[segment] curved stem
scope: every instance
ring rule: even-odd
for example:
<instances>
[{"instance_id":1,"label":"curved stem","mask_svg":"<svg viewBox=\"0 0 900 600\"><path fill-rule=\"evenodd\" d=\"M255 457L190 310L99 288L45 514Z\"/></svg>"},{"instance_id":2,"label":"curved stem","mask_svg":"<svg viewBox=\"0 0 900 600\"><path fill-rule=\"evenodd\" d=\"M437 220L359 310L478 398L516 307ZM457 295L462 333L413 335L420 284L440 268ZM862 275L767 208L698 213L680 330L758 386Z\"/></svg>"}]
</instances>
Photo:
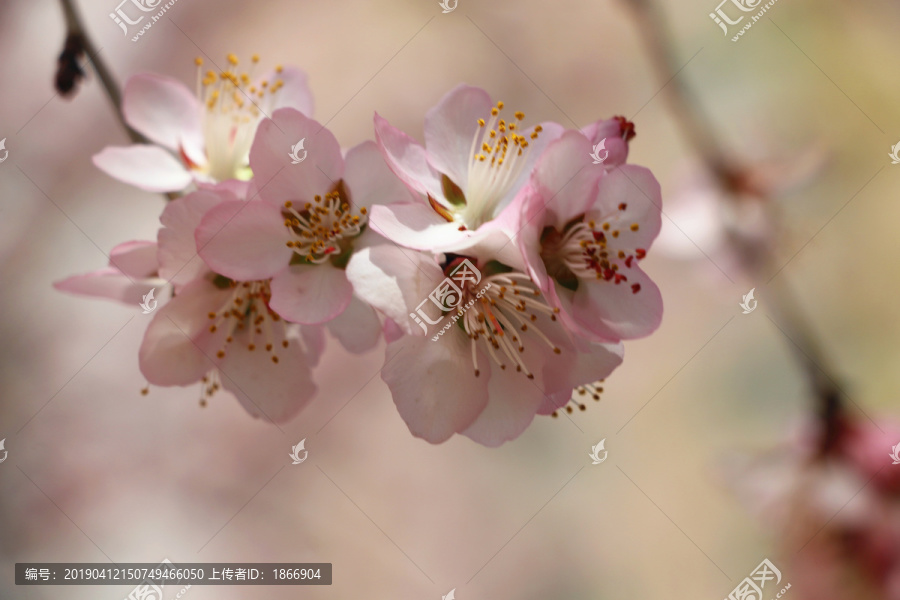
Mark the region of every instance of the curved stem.
<instances>
[{"instance_id":1,"label":"curved stem","mask_svg":"<svg viewBox=\"0 0 900 600\"><path fill-rule=\"evenodd\" d=\"M769 204L768 192L748 186L747 167L726 151L710 120L687 85L674 76L681 67L675 61L674 43L660 11L652 0L624 0L633 10L656 73L664 85L663 92L670 104L676 121L691 144L707 166L728 202L737 203L739 193L748 193ZM778 289L770 289L766 300L782 322L783 332L793 343L793 354L801 366L817 402L817 413L823 428L819 447L822 455L830 453L835 447L840 433L844 410L841 391L830 362L826 357L819 339L803 311L799 306L787 283L783 283ZM738 239L730 237L729 242L733 249L742 259L742 263L751 276L760 277L777 262L771 247L750 249Z\"/></svg>"}]
</instances>

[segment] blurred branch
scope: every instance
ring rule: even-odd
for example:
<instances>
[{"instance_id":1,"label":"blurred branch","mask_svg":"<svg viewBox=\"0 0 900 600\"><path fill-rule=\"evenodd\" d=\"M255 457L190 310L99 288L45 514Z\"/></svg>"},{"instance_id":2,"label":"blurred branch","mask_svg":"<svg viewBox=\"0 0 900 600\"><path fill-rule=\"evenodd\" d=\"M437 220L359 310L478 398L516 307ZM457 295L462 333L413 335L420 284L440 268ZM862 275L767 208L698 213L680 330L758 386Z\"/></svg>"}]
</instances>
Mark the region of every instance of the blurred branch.
<instances>
[{"instance_id":1,"label":"blurred branch","mask_svg":"<svg viewBox=\"0 0 900 600\"><path fill-rule=\"evenodd\" d=\"M703 160L728 202L737 204L742 194L753 196L767 205L771 204L770 192L753 184L748 165L726 150L710 119L688 85L673 76L680 68L675 59L675 44L662 14L654 0L624 0L633 10L642 37L658 78L664 85L663 92L684 135ZM796 300L788 283L767 291L767 301L780 322L776 324L793 343L792 353L800 364L817 402L817 414L823 427L820 448L821 455L829 454L838 440L844 411L841 391L830 362L826 357L819 339ZM729 243L740 258L743 267L752 277L763 277L767 270L776 264L776 253L770 244L748 244L737 232L729 237Z\"/></svg>"},{"instance_id":2,"label":"blurred branch","mask_svg":"<svg viewBox=\"0 0 900 600\"><path fill-rule=\"evenodd\" d=\"M65 18L67 30L67 37L63 54L60 59L62 63L65 59L65 55L73 53L86 53L92 66L98 77L106 94L113 106L118 119L133 143L142 143L146 141L140 134L129 127L121 112L121 93L113 75L105 63L100 57L97 50L82 24L80 17L71 0L60 0ZM64 84L60 87L60 78L58 74L57 87L61 94L65 95L71 92L72 88L66 89ZM61 75L65 66L61 63Z\"/></svg>"},{"instance_id":3,"label":"blurred branch","mask_svg":"<svg viewBox=\"0 0 900 600\"><path fill-rule=\"evenodd\" d=\"M59 65L56 77L56 88L63 97L72 94L80 80L85 76L78 62L80 57L87 53L88 60L95 71L121 125L132 142L136 144L148 143L147 139L128 125L122 112L122 96L118 85L109 68L99 55L98 51L83 25L79 14L72 0L60 0L66 23L67 36L59 61ZM171 192L162 194L169 200L177 199L178 194Z\"/></svg>"}]
</instances>

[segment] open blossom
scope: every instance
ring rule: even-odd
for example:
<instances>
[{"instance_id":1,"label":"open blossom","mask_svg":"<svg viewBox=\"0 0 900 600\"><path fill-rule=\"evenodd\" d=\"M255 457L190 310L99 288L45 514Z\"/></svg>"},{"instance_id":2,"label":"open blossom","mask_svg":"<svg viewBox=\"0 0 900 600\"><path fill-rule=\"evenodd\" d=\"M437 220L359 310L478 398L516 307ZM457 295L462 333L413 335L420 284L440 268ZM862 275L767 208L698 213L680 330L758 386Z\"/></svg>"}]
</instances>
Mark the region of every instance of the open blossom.
<instances>
[{"instance_id":1,"label":"open blossom","mask_svg":"<svg viewBox=\"0 0 900 600\"><path fill-rule=\"evenodd\" d=\"M258 192L259 200L225 202L206 213L196 234L201 257L218 273L237 281L271 280L269 306L288 321L306 324L325 323L349 350L358 352L372 348L381 335L381 325L373 309L355 297L344 268L353 252L381 239L367 228L369 210L375 202L410 199L412 195L387 168L373 141L349 149L345 158L335 137L318 123L293 109L281 109L262 122L249 159L255 175L251 188ZM302 162L293 165L289 152L293 140L306 139L307 156Z\"/></svg>"},{"instance_id":2,"label":"open blossom","mask_svg":"<svg viewBox=\"0 0 900 600\"><path fill-rule=\"evenodd\" d=\"M316 363L324 342L318 328L303 328L286 322L270 306L271 280L236 282L213 272L196 255L195 232L204 214L222 203L240 201L226 190L200 190L169 203L160 219L164 225L159 234L160 272L174 279L176 296L156 312L147 330L139 352L140 369L150 384L162 386L187 386L202 382L204 401L222 387L235 395L249 413L278 422L288 421L311 400L316 391L311 369Z\"/></svg>"},{"instance_id":3,"label":"open blossom","mask_svg":"<svg viewBox=\"0 0 900 600\"><path fill-rule=\"evenodd\" d=\"M473 255L495 256L511 264L521 264L521 259L509 240L514 231L510 222L517 218L512 203L524 186L535 163L546 146L562 132L558 124L548 123L525 127L523 113L517 111L509 118L504 117L502 102L494 103L483 89L462 85L451 91L427 114L424 125L425 139L424 147L375 114L376 139L388 165L405 184L420 196L416 202L396 203L373 210L371 225L386 237L408 248L438 252L466 252Z\"/></svg>"},{"instance_id":4,"label":"open blossom","mask_svg":"<svg viewBox=\"0 0 900 600\"><path fill-rule=\"evenodd\" d=\"M517 239L531 275L550 305L559 309L566 327L596 341L616 341L648 335L658 327L662 316L662 299L658 288L639 266L661 227L661 197L659 184L646 168L622 164L608 171L599 165L591 164L591 141L580 132L569 131L549 146L537 164L522 204L522 227Z\"/></svg>"},{"instance_id":5,"label":"open blossom","mask_svg":"<svg viewBox=\"0 0 900 600\"><path fill-rule=\"evenodd\" d=\"M158 74L140 74L129 79L124 88L122 111L127 124L154 143L119 147L108 147L93 157L95 165L112 177L149 191L166 192L182 191L193 182L212 184L232 179L249 180L248 155L259 121L280 107L292 107L307 114L312 114L313 104L305 73L299 69L276 67L274 71L260 78L252 72L239 72L237 56L230 54L226 69L220 72L212 70L202 71L203 61L198 58L197 93L178 81ZM259 61L255 55L252 60L253 68Z\"/></svg>"},{"instance_id":6,"label":"open blossom","mask_svg":"<svg viewBox=\"0 0 900 600\"><path fill-rule=\"evenodd\" d=\"M413 434L437 444L459 432L487 446L497 446L522 434L537 414L550 414L567 404L574 388L606 377L622 360L622 346L580 343L570 337L529 276L496 262L485 262L469 257L467 276L456 283L462 292L457 307L445 312L427 301L431 293L442 288L448 275L456 271L464 257L440 261L426 252L411 254L391 244L367 248L352 257L347 272L359 293L387 316L388 359L381 375L391 390L397 408ZM426 335L420 328L417 315L434 324ZM422 310L423 299L429 307Z\"/></svg>"}]
</instances>

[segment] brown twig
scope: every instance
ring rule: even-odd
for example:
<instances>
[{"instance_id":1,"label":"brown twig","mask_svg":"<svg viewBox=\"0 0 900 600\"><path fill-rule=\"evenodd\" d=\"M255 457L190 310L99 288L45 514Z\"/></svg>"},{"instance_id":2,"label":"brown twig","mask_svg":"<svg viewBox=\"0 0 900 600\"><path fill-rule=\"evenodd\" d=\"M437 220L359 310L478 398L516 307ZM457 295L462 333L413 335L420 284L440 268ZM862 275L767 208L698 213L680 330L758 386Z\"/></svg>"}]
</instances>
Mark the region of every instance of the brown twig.
<instances>
[{"instance_id":1,"label":"brown twig","mask_svg":"<svg viewBox=\"0 0 900 600\"><path fill-rule=\"evenodd\" d=\"M137 144L148 143L148 139L130 127L126 121L122 109L122 96L118 85L109 68L99 55L99 52L85 29L72 0L60 0L65 18L67 33L66 43L63 55L74 55L83 50L88 56L90 64L97 75L108 98L113 107L115 115L131 141ZM164 192L163 195L170 201L180 197L176 192ZM57 78L57 87L59 88L60 73Z\"/></svg>"},{"instance_id":2,"label":"brown twig","mask_svg":"<svg viewBox=\"0 0 900 600\"><path fill-rule=\"evenodd\" d=\"M680 67L676 62L673 40L662 14L653 0L624 0L633 10L642 36L657 75L664 84L663 92L683 133L708 168L727 202L737 204L741 195L750 195L770 206L769 191L748 185L750 172L746 165L725 148L709 118L687 84L675 76ZM841 389L836 382L837 378L817 336L786 282L767 291L767 302L777 317L785 335L793 342L792 353L799 362L817 402L817 414L822 425L820 453L826 455L836 448L840 436L844 413ZM774 248L764 243L762 248L752 247L740 238L739 232L732 232L729 242L748 274L754 277L761 277L777 262Z\"/></svg>"},{"instance_id":3,"label":"brown twig","mask_svg":"<svg viewBox=\"0 0 900 600\"><path fill-rule=\"evenodd\" d=\"M90 37L86 32L79 15L71 0L60 0L64 13L67 30L67 44L73 41L84 49L89 58L90 63L97 75L108 98L113 106L118 119L129 137L135 143L143 143L147 140L127 124L121 112L122 100L121 93L115 79L107 66L100 56Z\"/></svg>"}]
</instances>

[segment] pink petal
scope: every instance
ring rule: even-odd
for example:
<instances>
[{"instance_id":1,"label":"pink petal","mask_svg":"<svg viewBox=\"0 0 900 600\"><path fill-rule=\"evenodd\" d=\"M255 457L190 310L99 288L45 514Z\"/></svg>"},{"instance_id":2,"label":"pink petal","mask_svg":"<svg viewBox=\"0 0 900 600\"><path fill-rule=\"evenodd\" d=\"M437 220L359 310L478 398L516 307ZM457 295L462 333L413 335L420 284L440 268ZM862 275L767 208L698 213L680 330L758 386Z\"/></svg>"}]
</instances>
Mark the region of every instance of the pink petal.
<instances>
[{"instance_id":1,"label":"pink petal","mask_svg":"<svg viewBox=\"0 0 900 600\"><path fill-rule=\"evenodd\" d=\"M250 185L250 181L242 181L234 179L230 179L219 182L197 182L197 187L202 190L206 190L216 192L227 192L233 195L237 199L243 200L248 198Z\"/></svg>"},{"instance_id":2,"label":"pink petal","mask_svg":"<svg viewBox=\"0 0 900 600\"><path fill-rule=\"evenodd\" d=\"M146 73L131 77L126 83L123 95L123 113L128 124L149 139L173 151L177 151L183 146L202 147L202 127L201 123L202 107L194 94L178 80L155 74Z\"/></svg>"},{"instance_id":3,"label":"pink petal","mask_svg":"<svg viewBox=\"0 0 900 600\"><path fill-rule=\"evenodd\" d=\"M485 408L474 422L466 429L462 433L474 441L489 447L496 447L519 436L532 422L545 397L544 393L530 380L524 375L508 368L504 370L493 367L489 390L490 400Z\"/></svg>"},{"instance_id":4,"label":"pink petal","mask_svg":"<svg viewBox=\"0 0 900 600\"><path fill-rule=\"evenodd\" d=\"M478 119L489 119L493 103L489 95L483 89L461 84L444 96L439 103L426 114L424 130L428 161L435 170L448 176L455 183L464 189L468 178L468 171L474 135L479 128Z\"/></svg>"},{"instance_id":5,"label":"pink petal","mask_svg":"<svg viewBox=\"0 0 900 600\"><path fill-rule=\"evenodd\" d=\"M319 265L294 265L280 273L272 279L271 286L272 297L270 303L271 308L283 318L292 322L304 324L316 324L326 322L341 314L350 303L353 295L353 289L344 271L327 263Z\"/></svg>"},{"instance_id":6,"label":"pink petal","mask_svg":"<svg viewBox=\"0 0 900 600\"><path fill-rule=\"evenodd\" d=\"M485 223L474 232L470 231L464 232L467 236L456 242L447 244L440 249L445 252L456 252L479 258L483 261L497 260L519 271L525 270L523 258L514 240L522 225L520 217L521 212L518 199L501 211L496 217Z\"/></svg>"},{"instance_id":7,"label":"pink petal","mask_svg":"<svg viewBox=\"0 0 900 600\"><path fill-rule=\"evenodd\" d=\"M523 167L518 177L510 187L509 192L497 205L496 213L498 214L511 204L527 184L537 164L542 157L546 149L566 131L561 125L551 122L543 122L540 124L543 129L538 138L530 141L530 150L527 156ZM532 131L526 127L523 132Z\"/></svg>"},{"instance_id":8,"label":"pink petal","mask_svg":"<svg viewBox=\"0 0 900 600\"><path fill-rule=\"evenodd\" d=\"M250 165L254 175L252 193L258 192L262 198L277 205L290 201L302 203L312 200L314 195L325 195L344 175L343 160L339 144L331 132L315 121L292 108L281 108L274 112L271 119L263 119L259 125L250 153ZM304 150L298 150L298 157L307 156L302 162L292 165L291 148L303 140Z\"/></svg>"},{"instance_id":9,"label":"pink petal","mask_svg":"<svg viewBox=\"0 0 900 600\"><path fill-rule=\"evenodd\" d=\"M385 206L379 205L372 207L369 224L374 231L386 238L409 248L420 250L429 250L456 245L464 245L471 234L465 231L459 231L459 225L445 220L429 207L420 203L398 203Z\"/></svg>"},{"instance_id":10,"label":"pink petal","mask_svg":"<svg viewBox=\"0 0 900 600\"><path fill-rule=\"evenodd\" d=\"M243 281L268 279L286 268L293 255L293 250L286 245L291 236L278 207L258 200L245 201L229 201L220 203L206 213L196 231L196 242L200 256L216 272L232 279Z\"/></svg>"},{"instance_id":11,"label":"pink petal","mask_svg":"<svg viewBox=\"0 0 900 600\"><path fill-rule=\"evenodd\" d=\"M145 279L157 276L159 265L157 254L157 243L150 241L130 241L114 247L110 253L110 266L116 268L126 276L134 280Z\"/></svg>"},{"instance_id":12,"label":"pink petal","mask_svg":"<svg viewBox=\"0 0 900 600\"><path fill-rule=\"evenodd\" d=\"M271 113L280 108L293 108L308 116L312 117L314 105L313 98L308 82L308 76L304 71L295 67L284 67L280 73L273 70L263 79L270 82L280 80L283 84L278 92L272 96Z\"/></svg>"},{"instance_id":13,"label":"pink petal","mask_svg":"<svg viewBox=\"0 0 900 600\"><path fill-rule=\"evenodd\" d=\"M519 248L525 265L524 269L541 290L545 292L552 287L541 255L541 235L549 220L548 213L543 201L543 197L534 190L530 190L525 201L521 205L522 216L521 221L522 225L514 237Z\"/></svg>"},{"instance_id":14,"label":"pink petal","mask_svg":"<svg viewBox=\"0 0 900 600\"><path fill-rule=\"evenodd\" d=\"M374 309L353 295L350 303L342 313L325 324L332 335L338 339L343 347L350 352L358 354L368 351L376 346L382 334L382 326Z\"/></svg>"},{"instance_id":15,"label":"pink petal","mask_svg":"<svg viewBox=\"0 0 900 600\"><path fill-rule=\"evenodd\" d=\"M573 300L572 315L576 321L605 340L614 341L644 337L656 330L661 322L663 311L662 295L655 284L638 266L623 270L628 279L618 285L611 281L588 279L581 279ZM633 285L640 285L639 292L634 292Z\"/></svg>"},{"instance_id":16,"label":"pink petal","mask_svg":"<svg viewBox=\"0 0 900 600\"><path fill-rule=\"evenodd\" d=\"M349 190L353 207L357 209L361 207L369 207L375 204L389 204L395 202L414 202L418 199L388 167L377 145L371 141L367 141L350 149L345 156L345 168L344 181Z\"/></svg>"},{"instance_id":17,"label":"pink petal","mask_svg":"<svg viewBox=\"0 0 900 600\"><path fill-rule=\"evenodd\" d=\"M232 344L219 366L222 387L233 393L248 413L255 417L263 417L275 423L284 423L295 417L315 396L317 389L312 377L311 362L297 338L288 338L289 346L284 348L281 341L285 339L284 327L273 328L273 342L279 362L273 363L271 353L264 352L259 348L250 352L244 345Z\"/></svg>"},{"instance_id":18,"label":"pink petal","mask_svg":"<svg viewBox=\"0 0 900 600\"><path fill-rule=\"evenodd\" d=\"M631 248L642 248L646 250L657 236L661 228L661 211L662 201L659 183L648 169L632 165L624 165L613 170L599 180L595 210L597 214L609 218L611 225L620 224L623 236L618 239L619 243ZM632 232L628 229L634 222L640 226L638 232ZM619 205L626 204L625 210L620 210Z\"/></svg>"},{"instance_id":19,"label":"pink petal","mask_svg":"<svg viewBox=\"0 0 900 600\"><path fill-rule=\"evenodd\" d=\"M387 351L388 361L382 372L382 377L389 387L398 410L413 435L434 444L442 442L471 425L487 404L490 373L485 356L481 354L479 361L487 366L478 378L474 376L470 355L469 340L463 335L444 335L437 342L423 336L404 336L389 345Z\"/></svg>"},{"instance_id":20,"label":"pink petal","mask_svg":"<svg viewBox=\"0 0 900 600\"><path fill-rule=\"evenodd\" d=\"M53 287L57 290L84 296L111 299L136 307L142 300L143 296L153 288L160 285L156 282L149 282L142 280L131 280L114 267L100 270L80 275L72 276L64 280L53 283Z\"/></svg>"},{"instance_id":21,"label":"pink petal","mask_svg":"<svg viewBox=\"0 0 900 600\"><path fill-rule=\"evenodd\" d=\"M392 319L388 318L384 322L383 332L385 339L388 344L398 340L405 335L402 329Z\"/></svg>"},{"instance_id":22,"label":"pink petal","mask_svg":"<svg viewBox=\"0 0 900 600\"><path fill-rule=\"evenodd\" d=\"M620 343L615 344L603 343L591 343L580 348L579 352L575 354L571 364L571 370L568 376L568 384L574 387L594 383L609 376L616 368L622 364L624 356L624 346Z\"/></svg>"},{"instance_id":23,"label":"pink petal","mask_svg":"<svg viewBox=\"0 0 900 600\"><path fill-rule=\"evenodd\" d=\"M425 149L408 135L390 125L386 120L376 113L374 118L376 140L380 150L389 168L412 190L421 194L439 198L443 197L440 174L433 169L427 159Z\"/></svg>"},{"instance_id":24,"label":"pink petal","mask_svg":"<svg viewBox=\"0 0 900 600\"><path fill-rule=\"evenodd\" d=\"M541 202L546 208L548 214L544 217L544 224L552 226L561 231L566 223L572 218L586 212L593 204L596 198L596 188L598 180L605 174L605 169L600 165L593 165L590 156L592 148L587 138L577 131L568 131L558 139L549 145L536 165L532 180L536 194L529 194L529 202Z\"/></svg>"},{"instance_id":25,"label":"pink petal","mask_svg":"<svg viewBox=\"0 0 900 600\"><path fill-rule=\"evenodd\" d=\"M326 343L325 334L325 327L320 325L304 325L302 326L296 325L300 332L300 338L303 342L304 350L311 366L317 365L325 348Z\"/></svg>"},{"instance_id":26,"label":"pink petal","mask_svg":"<svg viewBox=\"0 0 900 600\"><path fill-rule=\"evenodd\" d=\"M575 388L579 386L594 383L609 376L623 361L624 349L621 343L613 344L588 343L579 348L578 352L572 354L572 358L566 377L565 385L568 389L547 395L538 410L538 414L547 415L566 406L576 392Z\"/></svg>"},{"instance_id":27,"label":"pink petal","mask_svg":"<svg viewBox=\"0 0 900 600\"><path fill-rule=\"evenodd\" d=\"M158 146L138 144L126 147L107 147L93 157L94 165L112 177L145 190L155 192L181 191L193 181L193 177L176 158L164 149Z\"/></svg>"},{"instance_id":28,"label":"pink petal","mask_svg":"<svg viewBox=\"0 0 900 600\"><path fill-rule=\"evenodd\" d=\"M231 296L231 289L221 290L208 281L200 279L190 284L164 306L157 310L146 332L139 351L140 370L151 384L163 386L187 386L198 382L214 365L210 357L215 355L217 338L225 335L224 331L215 336L208 331L208 312L219 310Z\"/></svg>"},{"instance_id":29,"label":"pink petal","mask_svg":"<svg viewBox=\"0 0 900 600\"><path fill-rule=\"evenodd\" d=\"M385 244L363 249L352 256L345 272L357 295L363 300L384 314L398 327L408 334L421 336L425 333L409 315L422 302L445 277L432 256L422 253L410 253L391 244Z\"/></svg>"},{"instance_id":30,"label":"pink petal","mask_svg":"<svg viewBox=\"0 0 900 600\"><path fill-rule=\"evenodd\" d=\"M205 214L213 207L224 201L236 199L230 194L225 192L217 193L204 189L184 196L168 203L163 211L160 220L163 226L158 233L160 276L174 284L176 289L203 274L209 272L209 268L198 256L195 232Z\"/></svg>"}]
</instances>

